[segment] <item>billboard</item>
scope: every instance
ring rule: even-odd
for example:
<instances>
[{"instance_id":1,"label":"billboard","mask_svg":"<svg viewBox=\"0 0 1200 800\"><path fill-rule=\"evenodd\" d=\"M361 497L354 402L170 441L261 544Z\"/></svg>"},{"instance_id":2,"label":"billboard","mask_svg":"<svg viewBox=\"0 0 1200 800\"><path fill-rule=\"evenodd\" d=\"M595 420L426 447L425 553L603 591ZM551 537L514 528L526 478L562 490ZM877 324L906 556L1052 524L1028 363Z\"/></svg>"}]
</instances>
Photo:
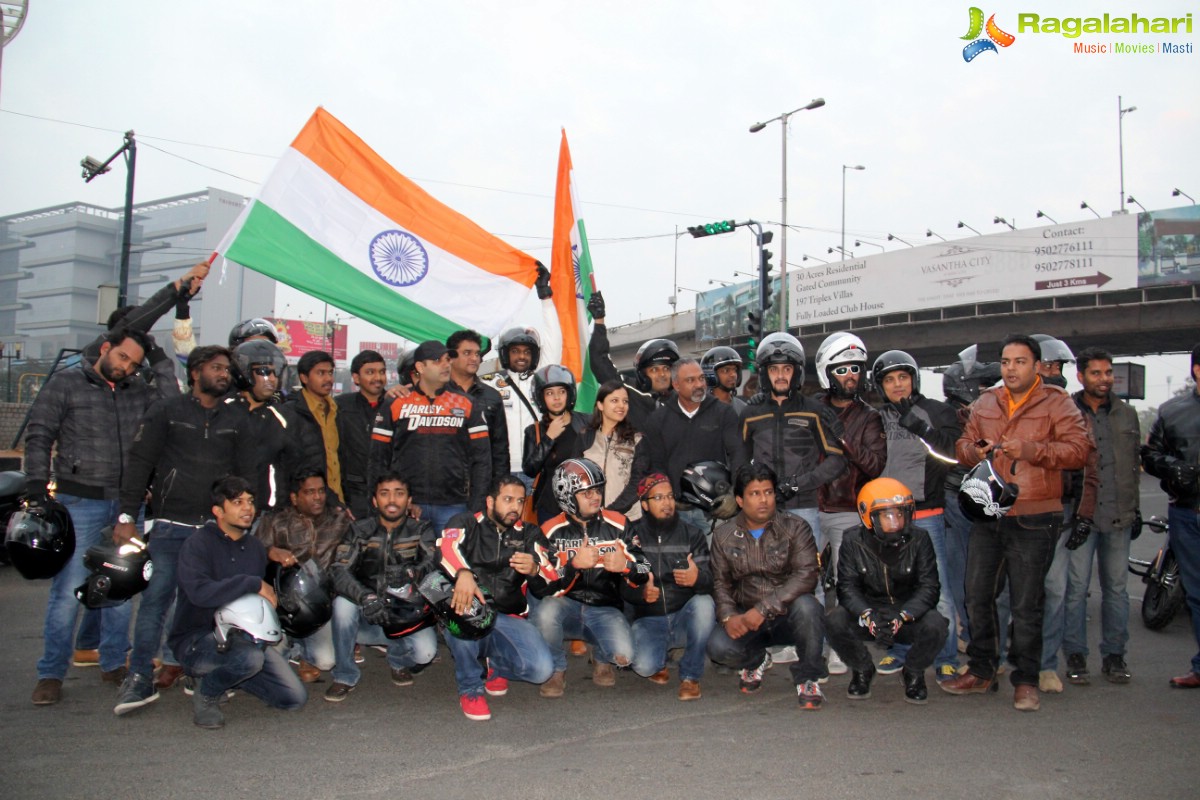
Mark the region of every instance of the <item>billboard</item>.
<instances>
[{"instance_id":1,"label":"billboard","mask_svg":"<svg viewBox=\"0 0 1200 800\"><path fill-rule=\"evenodd\" d=\"M747 315L752 310L757 310L759 302L758 283L757 279L724 287L697 294L695 320L697 342L718 341L746 335L748 322ZM764 331L779 330L777 303L768 310L764 324ZM779 298L780 282L777 276L773 279L773 299Z\"/></svg>"},{"instance_id":2,"label":"billboard","mask_svg":"<svg viewBox=\"0 0 1200 800\"><path fill-rule=\"evenodd\" d=\"M1185 207L1147 212L1138 215L1138 284L1140 288L1165 285L1195 283L1200 281L1200 206L1192 205Z\"/></svg>"},{"instance_id":3,"label":"billboard","mask_svg":"<svg viewBox=\"0 0 1200 800\"><path fill-rule=\"evenodd\" d=\"M290 364L295 364L304 353L319 350L330 352L337 363L344 364L347 359L347 326L343 324L266 317L275 327L278 346L282 349Z\"/></svg>"},{"instance_id":4,"label":"billboard","mask_svg":"<svg viewBox=\"0 0 1200 800\"><path fill-rule=\"evenodd\" d=\"M1018 230L904 249L789 272L789 326L802 326L837 320L970 304L1138 288L1138 228L1141 215L1124 215L1059 225Z\"/></svg>"}]
</instances>

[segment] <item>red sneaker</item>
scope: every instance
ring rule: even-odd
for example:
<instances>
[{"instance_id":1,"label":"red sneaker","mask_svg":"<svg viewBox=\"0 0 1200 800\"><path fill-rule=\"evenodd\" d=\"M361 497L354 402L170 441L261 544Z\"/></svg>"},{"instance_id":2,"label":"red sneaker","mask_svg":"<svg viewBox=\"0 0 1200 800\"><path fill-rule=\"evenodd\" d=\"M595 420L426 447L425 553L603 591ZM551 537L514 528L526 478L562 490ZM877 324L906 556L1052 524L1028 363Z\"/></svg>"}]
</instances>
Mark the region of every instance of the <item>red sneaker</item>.
<instances>
[{"instance_id":1,"label":"red sneaker","mask_svg":"<svg viewBox=\"0 0 1200 800\"><path fill-rule=\"evenodd\" d=\"M489 667L485 684L485 690L488 695L499 697L507 694L509 684L507 679L496 674L495 670Z\"/></svg>"},{"instance_id":2,"label":"red sneaker","mask_svg":"<svg viewBox=\"0 0 1200 800\"><path fill-rule=\"evenodd\" d=\"M486 700L482 695L462 695L460 698L460 705L465 716L469 719L477 721L485 721L491 718L490 710Z\"/></svg>"}]
</instances>

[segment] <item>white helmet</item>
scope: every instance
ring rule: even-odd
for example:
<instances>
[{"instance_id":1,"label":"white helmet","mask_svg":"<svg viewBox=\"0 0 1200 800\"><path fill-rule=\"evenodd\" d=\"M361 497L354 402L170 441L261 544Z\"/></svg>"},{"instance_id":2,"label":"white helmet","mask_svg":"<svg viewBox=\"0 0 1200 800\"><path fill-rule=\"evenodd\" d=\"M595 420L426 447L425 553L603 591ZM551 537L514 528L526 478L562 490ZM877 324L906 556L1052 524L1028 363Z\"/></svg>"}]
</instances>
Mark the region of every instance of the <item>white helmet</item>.
<instances>
[{"instance_id":1,"label":"white helmet","mask_svg":"<svg viewBox=\"0 0 1200 800\"><path fill-rule=\"evenodd\" d=\"M214 615L217 650L224 653L229 647L230 631L234 629L243 631L257 643L276 644L282 639L282 629L274 608L267 599L258 594L247 594L217 609Z\"/></svg>"},{"instance_id":2,"label":"white helmet","mask_svg":"<svg viewBox=\"0 0 1200 800\"><path fill-rule=\"evenodd\" d=\"M867 351L865 345L860 338L850 332L836 332L825 339L818 349L816 355L816 371L821 387L828 390L831 384L828 372L830 367L838 364L855 363L862 365L865 373L865 365L867 361Z\"/></svg>"}]
</instances>

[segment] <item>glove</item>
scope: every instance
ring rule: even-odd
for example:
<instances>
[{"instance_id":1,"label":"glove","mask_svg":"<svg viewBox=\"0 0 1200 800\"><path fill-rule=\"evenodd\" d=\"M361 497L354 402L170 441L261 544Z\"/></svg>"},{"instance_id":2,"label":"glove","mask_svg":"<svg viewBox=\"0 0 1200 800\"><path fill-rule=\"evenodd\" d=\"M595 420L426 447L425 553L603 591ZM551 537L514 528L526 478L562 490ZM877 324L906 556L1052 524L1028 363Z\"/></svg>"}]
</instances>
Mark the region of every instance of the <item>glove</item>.
<instances>
[{"instance_id":1,"label":"glove","mask_svg":"<svg viewBox=\"0 0 1200 800\"><path fill-rule=\"evenodd\" d=\"M190 319L190 293L191 279L189 279L182 284L176 303L176 313L175 318L181 320L186 319Z\"/></svg>"},{"instance_id":2,"label":"glove","mask_svg":"<svg viewBox=\"0 0 1200 800\"><path fill-rule=\"evenodd\" d=\"M1076 522L1064 546L1069 550L1076 550L1084 543L1092 532L1093 527L1093 523L1090 519L1079 517Z\"/></svg>"},{"instance_id":3,"label":"glove","mask_svg":"<svg viewBox=\"0 0 1200 800\"><path fill-rule=\"evenodd\" d=\"M898 622L900 621L890 609L883 609L874 613L878 619L876 627L875 639L877 643L885 647L890 647L894 644L895 634L899 627Z\"/></svg>"},{"instance_id":4,"label":"glove","mask_svg":"<svg viewBox=\"0 0 1200 800\"><path fill-rule=\"evenodd\" d=\"M1144 525L1142 514L1140 508L1135 510L1135 514L1133 523L1131 527L1131 540L1136 540L1142 533Z\"/></svg>"},{"instance_id":5,"label":"glove","mask_svg":"<svg viewBox=\"0 0 1200 800\"><path fill-rule=\"evenodd\" d=\"M1168 467L1169 482L1182 493L1191 495L1195 490L1197 481L1200 476L1200 467L1183 461L1176 461Z\"/></svg>"},{"instance_id":6,"label":"glove","mask_svg":"<svg viewBox=\"0 0 1200 800\"><path fill-rule=\"evenodd\" d=\"M362 598L361 605L361 615L364 620L373 625L380 625L387 621L387 606L384 600L374 593L370 593Z\"/></svg>"},{"instance_id":7,"label":"glove","mask_svg":"<svg viewBox=\"0 0 1200 800\"><path fill-rule=\"evenodd\" d=\"M897 406L900 407L907 403L907 408L903 411L899 421L900 426L922 439L928 439L933 432L933 426L918 414L910 398L906 398Z\"/></svg>"},{"instance_id":8,"label":"glove","mask_svg":"<svg viewBox=\"0 0 1200 800\"><path fill-rule=\"evenodd\" d=\"M604 319L606 315L605 302L601 292L597 291L592 293L591 297L588 301L586 306L587 310L591 315L593 319Z\"/></svg>"},{"instance_id":9,"label":"glove","mask_svg":"<svg viewBox=\"0 0 1200 800\"><path fill-rule=\"evenodd\" d=\"M148 345L145 351L145 356L148 363L152 365L160 362L169 358L163 348L159 345L151 334L145 333L144 335Z\"/></svg>"},{"instance_id":10,"label":"glove","mask_svg":"<svg viewBox=\"0 0 1200 800\"><path fill-rule=\"evenodd\" d=\"M777 497L780 502L786 502L790 500L799 493L799 487L797 481L797 476L793 476L783 480L776 486L776 493Z\"/></svg>"},{"instance_id":11,"label":"glove","mask_svg":"<svg viewBox=\"0 0 1200 800\"><path fill-rule=\"evenodd\" d=\"M734 493L730 492L718 498L717 506L711 514L717 519L725 520L731 518L737 514L739 510Z\"/></svg>"},{"instance_id":12,"label":"glove","mask_svg":"<svg viewBox=\"0 0 1200 800\"><path fill-rule=\"evenodd\" d=\"M552 297L552 290L550 286L550 272L540 261L535 263L537 264L537 278L535 284L538 297L541 301Z\"/></svg>"},{"instance_id":13,"label":"glove","mask_svg":"<svg viewBox=\"0 0 1200 800\"><path fill-rule=\"evenodd\" d=\"M755 406L763 404L767 399L767 394L761 391L751 396L746 402L750 406Z\"/></svg>"},{"instance_id":14,"label":"glove","mask_svg":"<svg viewBox=\"0 0 1200 800\"><path fill-rule=\"evenodd\" d=\"M33 479L27 479L25 489L23 494L23 498L27 508L44 508L49 502L49 494L47 490L47 485L45 481Z\"/></svg>"}]
</instances>

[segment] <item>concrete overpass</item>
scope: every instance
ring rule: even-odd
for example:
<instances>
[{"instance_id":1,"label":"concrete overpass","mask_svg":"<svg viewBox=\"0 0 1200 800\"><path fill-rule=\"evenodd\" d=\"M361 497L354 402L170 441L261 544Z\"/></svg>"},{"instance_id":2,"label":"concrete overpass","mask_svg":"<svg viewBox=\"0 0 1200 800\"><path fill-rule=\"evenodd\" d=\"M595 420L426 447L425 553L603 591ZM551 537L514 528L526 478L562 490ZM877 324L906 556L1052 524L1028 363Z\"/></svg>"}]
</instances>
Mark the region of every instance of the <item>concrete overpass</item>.
<instances>
[{"instance_id":1,"label":"concrete overpass","mask_svg":"<svg viewBox=\"0 0 1200 800\"><path fill-rule=\"evenodd\" d=\"M860 335L873 355L895 348L910 352L924 368L952 364L961 348L977 342L990 360L993 348L1010 332L1045 333L1064 339L1075 352L1087 346L1102 346L1120 357L1189 350L1200 340L1200 284L1186 284L964 305L885 315L843 319L791 329L801 340L808 355L810 375L816 349L829 333L849 329ZM689 311L609 328L613 360L620 369L631 368L636 349L648 339L661 337L673 339L684 353L698 355L718 344L745 346L746 336L696 342L694 312Z\"/></svg>"}]
</instances>

